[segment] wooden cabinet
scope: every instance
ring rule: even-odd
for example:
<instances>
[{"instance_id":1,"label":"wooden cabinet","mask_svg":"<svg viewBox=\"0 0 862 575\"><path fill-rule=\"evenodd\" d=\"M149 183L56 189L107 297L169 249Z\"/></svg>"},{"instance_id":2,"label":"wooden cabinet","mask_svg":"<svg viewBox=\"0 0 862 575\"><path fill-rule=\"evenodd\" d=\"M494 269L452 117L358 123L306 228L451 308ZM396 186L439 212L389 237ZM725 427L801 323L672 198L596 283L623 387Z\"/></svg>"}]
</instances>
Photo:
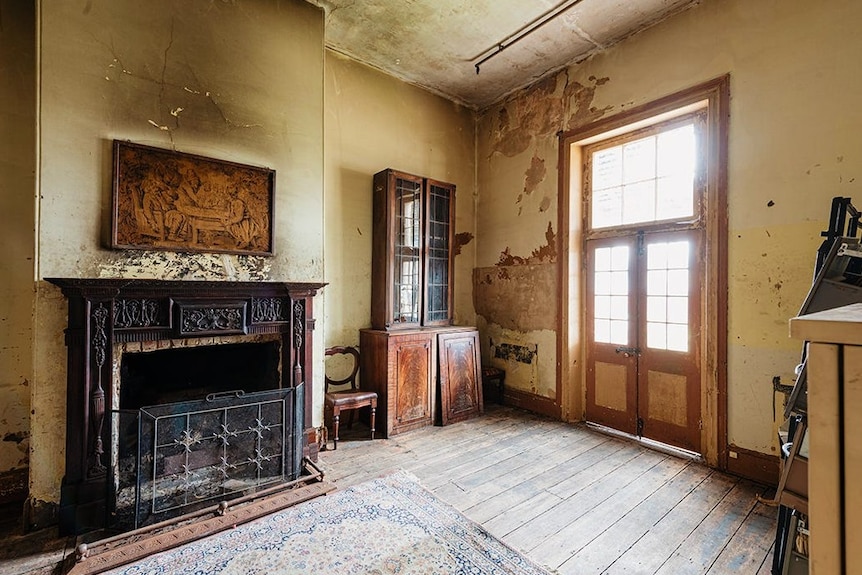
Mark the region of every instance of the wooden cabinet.
<instances>
[{"instance_id":1,"label":"wooden cabinet","mask_svg":"<svg viewBox=\"0 0 862 575\"><path fill-rule=\"evenodd\" d=\"M361 386L378 393L378 421L385 422L385 437L437 422L443 424L463 420L482 411L481 366L477 331L471 327L453 327L453 256L455 209L455 185L388 169L375 174L373 181L372 275L371 329L360 330L361 362Z\"/></svg>"},{"instance_id":2,"label":"wooden cabinet","mask_svg":"<svg viewBox=\"0 0 862 575\"><path fill-rule=\"evenodd\" d=\"M481 368L477 330L467 327L450 327L392 331L370 329L360 330L361 366L361 386L378 393L378 426L386 437L435 423L446 424L462 420L482 412Z\"/></svg>"},{"instance_id":3,"label":"wooden cabinet","mask_svg":"<svg viewBox=\"0 0 862 575\"><path fill-rule=\"evenodd\" d=\"M375 174L373 181L372 283L371 322L374 329L397 329L452 325L452 300L453 255L455 211L455 185L388 169Z\"/></svg>"},{"instance_id":4,"label":"wooden cabinet","mask_svg":"<svg viewBox=\"0 0 862 575\"><path fill-rule=\"evenodd\" d=\"M791 335L809 342L807 366L808 464L808 513L810 524L810 574L815 575L837 574L862 575L862 443L859 439L859 430L862 425L862 303L800 316L791 320Z\"/></svg>"}]
</instances>

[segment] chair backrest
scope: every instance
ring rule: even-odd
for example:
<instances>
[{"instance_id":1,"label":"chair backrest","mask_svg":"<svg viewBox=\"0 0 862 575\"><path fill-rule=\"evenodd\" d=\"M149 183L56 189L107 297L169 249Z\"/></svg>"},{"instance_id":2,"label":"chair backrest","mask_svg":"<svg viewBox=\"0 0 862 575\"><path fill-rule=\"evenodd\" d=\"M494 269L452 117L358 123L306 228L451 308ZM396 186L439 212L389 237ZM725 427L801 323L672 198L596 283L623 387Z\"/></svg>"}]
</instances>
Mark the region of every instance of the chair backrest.
<instances>
[{"instance_id":1,"label":"chair backrest","mask_svg":"<svg viewBox=\"0 0 862 575\"><path fill-rule=\"evenodd\" d=\"M349 384L352 391L358 388L356 380L360 365L359 359L360 359L359 351L354 347L350 346L335 346L325 350L325 356L347 355L352 357L352 365L350 373L346 378L340 379L334 379L325 374L325 393L329 393L331 386L341 386Z\"/></svg>"}]
</instances>

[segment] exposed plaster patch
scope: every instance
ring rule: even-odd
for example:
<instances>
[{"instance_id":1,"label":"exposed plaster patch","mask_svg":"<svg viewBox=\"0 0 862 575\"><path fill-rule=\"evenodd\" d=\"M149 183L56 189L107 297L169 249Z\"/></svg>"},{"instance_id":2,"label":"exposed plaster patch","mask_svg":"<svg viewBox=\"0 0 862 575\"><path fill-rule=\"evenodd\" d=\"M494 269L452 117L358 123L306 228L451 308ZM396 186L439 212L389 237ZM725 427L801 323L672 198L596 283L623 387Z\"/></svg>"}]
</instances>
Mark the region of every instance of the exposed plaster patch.
<instances>
[{"instance_id":1,"label":"exposed plaster patch","mask_svg":"<svg viewBox=\"0 0 862 575\"><path fill-rule=\"evenodd\" d=\"M544 196L542 200L539 207L539 212L541 213L546 211L550 208L551 202L551 198Z\"/></svg>"},{"instance_id":2,"label":"exposed plaster patch","mask_svg":"<svg viewBox=\"0 0 862 575\"><path fill-rule=\"evenodd\" d=\"M534 330L553 330L557 322L556 317L558 285L556 264L545 264L479 268L474 269L473 278L473 303L477 314L489 322L517 332L524 332Z\"/></svg>"},{"instance_id":3,"label":"exposed plaster patch","mask_svg":"<svg viewBox=\"0 0 862 575\"><path fill-rule=\"evenodd\" d=\"M469 244L474 238L473 234L469 232L463 232L455 234L453 250L455 256L460 255L462 246Z\"/></svg>"},{"instance_id":4,"label":"exposed plaster patch","mask_svg":"<svg viewBox=\"0 0 862 575\"><path fill-rule=\"evenodd\" d=\"M159 130L171 132L171 128L165 125L160 125L156 122L152 120L148 120L148 123Z\"/></svg>"},{"instance_id":5,"label":"exposed plaster patch","mask_svg":"<svg viewBox=\"0 0 862 575\"><path fill-rule=\"evenodd\" d=\"M524 257L511 254L508 246L501 254L497 266L529 265L543 263L552 263L556 261L557 251L555 238L555 234L552 227L552 222L548 222L548 226L545 235L547 243L534 250L529 257Z\"/></svg>"}]
</instances>

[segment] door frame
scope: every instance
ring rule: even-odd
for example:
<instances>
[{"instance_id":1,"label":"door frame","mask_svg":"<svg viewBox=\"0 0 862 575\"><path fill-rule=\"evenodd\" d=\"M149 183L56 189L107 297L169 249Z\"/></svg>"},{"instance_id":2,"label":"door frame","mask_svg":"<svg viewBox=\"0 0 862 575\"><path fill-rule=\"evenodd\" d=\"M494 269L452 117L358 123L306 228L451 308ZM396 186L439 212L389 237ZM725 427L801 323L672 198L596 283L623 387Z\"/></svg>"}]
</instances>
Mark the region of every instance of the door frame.
<instances>
[{"instance_id":1,"label":"door frame","mask_svg":"<svg viewBox=\"0 0 862 575\"><path fill-rule=\"evenodd\" d=\"M560 294L557 387L562 393L563 412L567 419L583 420L585 404L585 383L584 294L585 268L582 254L585 204L582 195L582 148L589 143L663 121L700 108L707 109L706 125L707 165L705 198L704 273L706 284L703 296L701 410L703 421L701 436L702 455L707 464L727 470L728 457L727 422L727 191L728 129L730 104L729 75L724 76L559 134L558 224L561 255L558 259L559 290Z\"/></svg>"}]
</instances>

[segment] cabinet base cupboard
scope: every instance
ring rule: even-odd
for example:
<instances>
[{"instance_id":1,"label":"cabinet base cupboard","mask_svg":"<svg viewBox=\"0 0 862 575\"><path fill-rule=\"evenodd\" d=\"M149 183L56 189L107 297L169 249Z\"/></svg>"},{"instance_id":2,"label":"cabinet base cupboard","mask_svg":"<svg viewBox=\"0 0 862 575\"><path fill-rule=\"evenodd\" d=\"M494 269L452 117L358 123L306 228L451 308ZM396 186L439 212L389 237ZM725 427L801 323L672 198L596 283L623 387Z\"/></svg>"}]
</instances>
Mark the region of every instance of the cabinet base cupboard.
<instances>
[{"instance_id":1,"label":"cabinet base cupboard","mask_svg":"<svg viewBox=\"0 0 862 575\"><path fill-rule=\"evenodd\" d=\"M478 332L473 327L447 327L392 331L369 329L360 330L361 366L361 386L379 393L377 420L383 423L382 431L386 437L436 423L443 425L463 420L483 412Z\"/></svg>"}]
</instances>

